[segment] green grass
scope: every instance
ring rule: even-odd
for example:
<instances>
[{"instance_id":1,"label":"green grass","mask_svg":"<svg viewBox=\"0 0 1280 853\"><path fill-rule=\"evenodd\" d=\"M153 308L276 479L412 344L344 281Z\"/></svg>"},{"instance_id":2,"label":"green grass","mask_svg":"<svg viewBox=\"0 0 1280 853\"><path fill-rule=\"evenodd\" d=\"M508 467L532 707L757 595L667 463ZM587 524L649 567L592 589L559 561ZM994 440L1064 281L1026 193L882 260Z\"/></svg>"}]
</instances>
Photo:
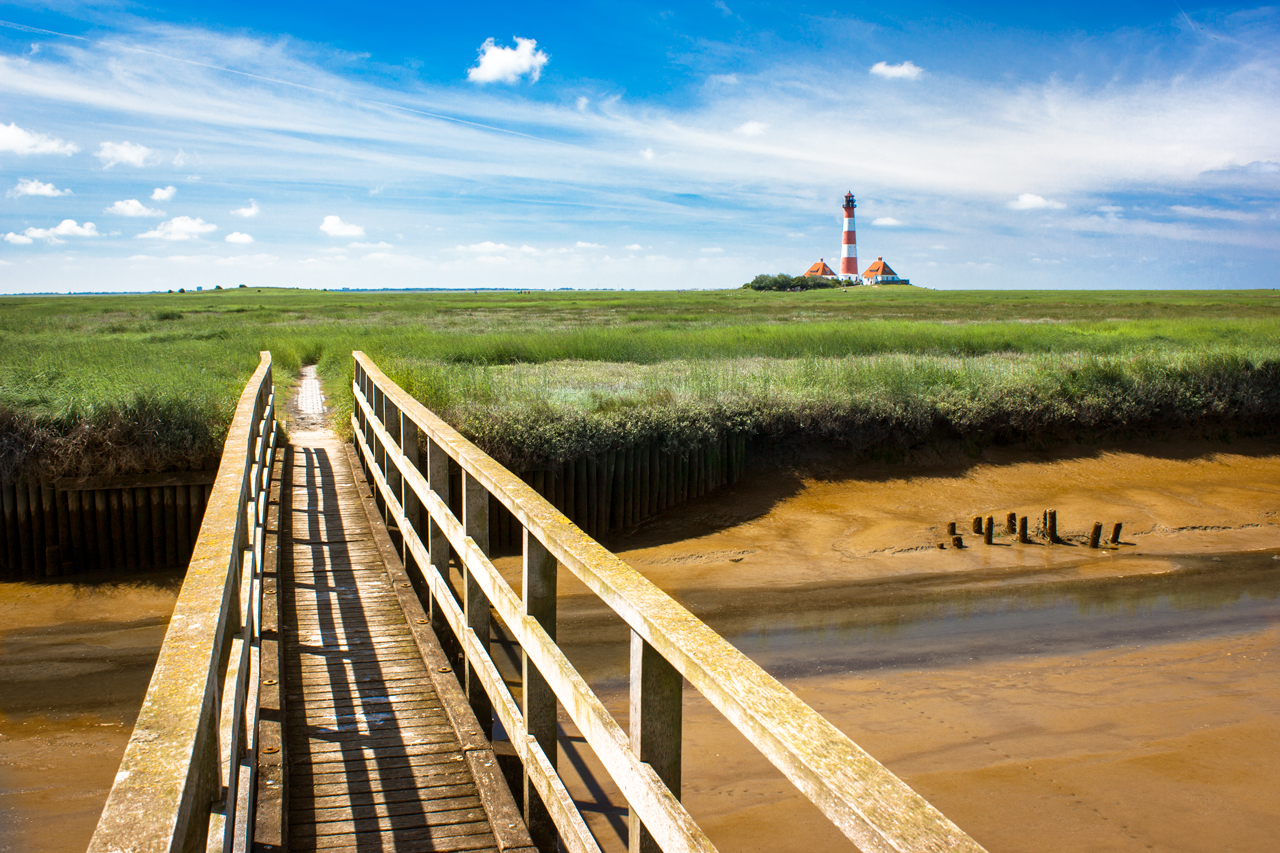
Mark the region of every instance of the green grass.
<instances>
[{"instance_id":1,"label":"green grass","mask_svg":"<svg viewBox=\"0 0 1280 853\"><path fill-rule=\"evenodd\" d=\"M0 476L31 467L50 473L202 466L217 457L236 396L264 348L274 352L278 384L285 384L301 364L318 363L327 391L344 413L350 410L351 349L364 349L396 380L499 457L516 466L536 465L645 439L683 448L725 429L767 436L824 438L857 445L916 442L943 435L999 440L1056 440L1076 431L1237 422L1256 424L1280 414L1276 396L1280 294L1273 291L1065 292L933 292L913 288L857 289L794 293L723 292L375 293L251 289L179 294L0 298Z\"/></svg>"}]
</instances>

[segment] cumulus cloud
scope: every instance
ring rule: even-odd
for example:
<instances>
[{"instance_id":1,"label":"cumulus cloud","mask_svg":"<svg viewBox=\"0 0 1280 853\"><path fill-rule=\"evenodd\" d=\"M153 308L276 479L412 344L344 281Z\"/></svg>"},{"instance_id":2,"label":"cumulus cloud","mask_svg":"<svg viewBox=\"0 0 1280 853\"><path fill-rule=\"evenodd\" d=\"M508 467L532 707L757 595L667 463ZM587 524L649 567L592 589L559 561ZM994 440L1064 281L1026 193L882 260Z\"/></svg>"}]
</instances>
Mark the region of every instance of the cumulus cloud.
<instances>
[{"instance_id":1,"label":"cumulus cloud","mask_svg":"<svg viewBox=\"0 0 1280 853\"><path fill-rule=\"evenodd\" d=\"M338 215L326 215L319 229L332 237L362 237L366 235L363 226L344 222Z\"/></svg>"},{"instance_id":2,"label":"cumulus cloud","mask_svg":"<svg viewBox=\"0 0 1280 853\"><path fill-rule=\"evenodd\" d=\"M183 241L195 239L199 239L200 235L214 231L218 226L206 222L200 218L193 218L185 216L179 216L160 224L155 229L137 235L138 238L157 239L172 241Z\"/></svg>"},{"instance_id":3,"label":"cumulus cloud","mask_svg":"<svg viewBox=\"0 0 1280 853\"><path fill-rule=\"evenodd\" d=\"M1009 202L1006 207L1011 210L1056 209L1065 209L1065 204L1047 199L1041 196L1030 193L1021 193L1017 199Z\"/></svg>"},{"instance_id":4,"label":"cumulus cloud","mask_svg":"<svg viewBox=\"0 0 1280 853\"><path fill-rule=\"evenodd\" d=\"M883 61L879 61L870 68L870 74L890 79L899 79L916 80L922 75L923 69L910 61L906 61L897 65L891 65Z\"/></svg>"},{"instance_id":5,"label":"cumulus cloud","mask_svg":"<svg viewBox=\"0 0 1280 853\"><path fill-rule=\"evenodd\" d=\"M14 123L6 125L0 124L0 152L7 152L25 155L34 154L56 154L69 155L80 151L79 147L73 143L51 136L25 130Z\"/></svg>"},{"instance_id":6,"label":"cumulus cloud","mask_svg":"<svg viewBox=\"0 0 1280 853\"><path fill-rule=\"evenodd\" d=\"M232 232L225 236L225 241L229 243L242 244L254 243L254 239L250 235L240 232Z\"/></svg>"},{"instance_id":7,"label":"cumulus cloud","mask_svg":"<svg viewBox=\"0 0 1280 853\"><path fill-rule=\"evenodd\" d=\"M257 216L260 211L260 208L254 199L250 199L249 205L244 207L234 209L229 211L234 215L246 218L252 218Z\"/></svg>"},{"instance_id":8,"label":"cumulus cloud","mask_svg":"<svg viewBox=\"0 0 1280 853\"><path fill-rule=\"evenodd\" d=\"M70 189L59 189L50 183L43 183L35 179L20 179L14 188L5 193L8 197L15 198L27 196L59 197L73 194Z\"/></svg>"},{"instance_id":9,"label":"cumulus cloud","mask_svg":"<svg viewBox=\"0 0 1280 853\"><path fill-rule=\"evenodd\" d=\"M901 220L891 217L879 217L872 220L872 225L877 226L897 226L902 224Z\"/></svg>"},{"instance_id":10,"label":"cumulus cloud","mask_svg":"<svg viewBox=\"0 0 1280 853\"><path fill-rule=\"evenodd\" d=\"M736 132L746 136L756 136L760 135L767 129L768 125L757 121L748 121L736 128Z\"/></svg>"},{"instance_id":11,"label":"cumulus cloud","mask_svg":"<svg viewBox=\"0 0 1280 853\"><path fill-rule=\"evenodd\" d=\"M48 229L29 227L21 234L9 233L5 235L5 240L10 243L20 245L30 244L34 239L42 239L52 244L58 244L65 242L59 238L67 236L76 236L93 237L100 236L94 223L86 222L82 225L77 224L74 220L65 219L58 225Z\"/></svg>"},{"instance_id":12,"label":"cumulus cloud","mask_svg":"<svg viewBox=\"0 0 1280 853\"><path fill-rule=\"evenodd\" d=\"M174 186L168 186L163 188L156 188L151 195L151 199L157 201L168 201L174 198L177 191Z\"/></svg>"},{"instance_id":13,"label":"cumulus cloud","mask_svg":"<svg viewBox=\"0 0 1280 853\"><path fill-rule=\"evenodd\" d=\"M511 247L504 244L496 243L489 241L485 241L480 243L456 247L456 251L476 252L489 253L509 251Z\"/></svg>"},{"instance_id":14,"label":"cumulus cloud","mask_svg":"<svg viewBox=\"0 0 1280 853\"><path fill-rule=\"evenodd\" d=\"M515 37L516 47L497 46L493 38L486 39L479 51L480 56L476 65L468 70L468 79L477 83L487 83L496 82L515 83L522 77L527 75L532 83L538 80L542 69L550 59L545 52L536 49L537 40Z\"/></svg>"},{"instance_id":15,"label":"cumulus cloud","mask_svg":"<svg viewBox=\"0 0 1280 853\"><path fill-rule=\"evenodd\" d=\"M164 216L164 211L148 208L136 199L128 199L114 202L110 207L106 208L103 212L130 217L153 217Z\"/></svg>"},{"instance_id":16,"label":"cumulus cloud","mask_svg":"<svg viewBox=\"0 0 1280 853\"><path fill-rule=\"evenodd\" d=\"M108 169L118 164L122 164L140 167L145 165L154 152L145 146L129 142L114 143L109 141L100 143L99 150L93 155L102 161L104 169Z\"/></svg>"},{"instance_id":17,"label":"cumulus cloud","mask_svg":"<svg viewBox=\"0 0 1280 853\"><path fill-rule=\"evenodd\" d=\"M655 156L654 150L650 146L650 148L641 149L640 154L644 159L648 160L652 160Z\"/></svg>"},{"instance_id":18,"label":"cumulus cloud","mask_svg":"<svg viewBox=\"0 0 1280 853\"><path fill-rule=\"evenodd\" d=\"M603 245L594 243L581 241L577 241L574 248L605 248Z\"/></svg>"}]
</instances>

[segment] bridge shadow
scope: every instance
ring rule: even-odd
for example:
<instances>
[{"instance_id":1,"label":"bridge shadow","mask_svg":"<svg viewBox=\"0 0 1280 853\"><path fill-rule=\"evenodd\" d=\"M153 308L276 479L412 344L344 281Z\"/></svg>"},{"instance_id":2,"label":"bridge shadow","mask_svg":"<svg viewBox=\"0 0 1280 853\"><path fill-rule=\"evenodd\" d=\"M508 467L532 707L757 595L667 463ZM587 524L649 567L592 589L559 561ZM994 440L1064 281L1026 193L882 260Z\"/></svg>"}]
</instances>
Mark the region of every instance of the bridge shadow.
<instances>
[{"instance_id":1,"label":"bridge shadow","mask_svg":"<svg viewBox=\"0 0 1280 853\"><path fill-rule=\"evenodd\" d=\"M290 763L290 848L311 849L333 846L340 834L349 836L339 845L348 849L379 851L411 844L415 849L434 850L429 831L450 809L470 807L475 792L458 759L458 743L434 696L411 679L427 674L411 638L378 636L381 629L403 617L385 580L375 546L363 524L360 506L348 507L349 518L340 505L334 463L324 447L298 447L296 454L308 506L300 508L289 505L286 509L292 524L285 551L290 554L284 606L295 636L286 662ZM421 795L422 776L436 776L430 797ZM389 600L392 610L379 612L372 604ZM378 570L361 567L362 561L378 564Z\"/></svg>"}]
</instances>

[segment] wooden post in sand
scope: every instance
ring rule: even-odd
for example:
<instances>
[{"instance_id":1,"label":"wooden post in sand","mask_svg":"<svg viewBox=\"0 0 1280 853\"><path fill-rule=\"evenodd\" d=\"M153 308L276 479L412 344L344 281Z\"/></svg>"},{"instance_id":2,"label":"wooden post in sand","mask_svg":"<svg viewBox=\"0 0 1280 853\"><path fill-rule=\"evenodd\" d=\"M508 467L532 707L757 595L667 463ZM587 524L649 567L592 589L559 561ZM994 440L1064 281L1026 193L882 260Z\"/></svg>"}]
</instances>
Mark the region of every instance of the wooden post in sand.
<instances>
[{"instance_id":1,"label":"wooden post in sand","mask_svg":"<svg viewBox=\"0 0 1280 853\"><path fill-rule=\"evenodd\" d=\"M975 516L972 520L972 532L980 536L983 532L983 522L981 516Z\"/></svg>"},{"instance_id":2,"label":"wooden post in sand","mask_svg":"<svg viewBox=\"0 0 1280 853\"><path fill-rule=\"evenodd\" d=\"M1059 542L1057 531L1057 523L1056 510L1047 510L1046 517L1047 521L1046 525L1048 540L1051 544Z\"/></svg>"},{"instance_id":3,"label":"wooden post in sand","mask_svg":"<svg viewBox=\"0 0 1280 853\"><path fill-rule=\"evenodd\" d=\"M1022 516L1019 520L1019 525L1018 532L1019 542L1025 544L1029 543L1028 526L1028 522L1029 520L1027 516Z\"/></svg>"},{"instance_id":4,"label":"wooden post in sand","mask_svg":"<svg viewBox=\"0 0 1280 853\"><path fill-rule=\"evenodd\" d=\"M985 521L984 536L984 543L988 545L993 544L994 526L994 519L992 516L988 516Z\"/></svg>"},{"instance_id":5,"label":"wooden post in sand","mask_svg":"<svg viewBox=\"0 0 1280 853\"><path fill-rule=\"evenodd\" d=\"M956 535L952 537L952 546L957 549L964 549L963 536Z\"/></svg>"},{"instance_id":6,"label":"wooden post in sand","mask_svg":"<svg viewBox=\"0 0 1280 853\"><path fill-rule=\"evenodd\" d=\"M1017 526L1018 516L1014 511L1007 514L1006 523L1006 533L1013 536L1017 531Z\"/></svg>"},{"instance_id":7,"label":"wooden post in sand","mask_svg":"<svg viewBox=\"0 0 1280 853\"><path fill-rule=\"evenodd\" d=\"M952 521L947 524L947 535L954 537L957 533L957 527L956 522Z\"/></svg>"},{"instance_id":8,"label":"wooden post in sand","mask_svg":"<svg viewBox=\"0 0 1280 853\"><path fill-rule=\"evenodd\" d=\"M1099 522L1095 522L1092 529L1089 540L1089 547L1095 549L1099 547L1102 533L1102 524Z\"/></svg>"},{"instance_id":9,"label":"wooden post in sand","mask_svg":"<svg viewBox=\"0 0 1280 853\"><path fill-rule=\"evenodd\" d=\"M1114 524L1110 539L1111 544L1115 545L1120 543L1121 532L1123 525L1120 521Z\"/></svg>"}]
</instances>

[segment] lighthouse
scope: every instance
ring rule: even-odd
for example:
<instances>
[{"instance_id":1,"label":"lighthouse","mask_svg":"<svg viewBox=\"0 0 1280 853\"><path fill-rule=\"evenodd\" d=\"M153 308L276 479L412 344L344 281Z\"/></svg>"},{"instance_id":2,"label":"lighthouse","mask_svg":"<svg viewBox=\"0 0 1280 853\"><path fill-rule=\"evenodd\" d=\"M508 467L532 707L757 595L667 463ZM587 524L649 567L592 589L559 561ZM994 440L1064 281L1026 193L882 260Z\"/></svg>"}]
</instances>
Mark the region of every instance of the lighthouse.
<instances>
[{"instance_id":1,"label":"lighthouse","mask_svg":"<svg viewBox=\"0 0 1280 853\"><path fill-rule=\"evenodd\" d=\"M855 224L855 215L856 203L852 193L848 192L844 198L843 208L844 220L844 226L842 242L842 253L840 265L840 278L858 279L858 269Z\"/></svg>"}]
</instances>

